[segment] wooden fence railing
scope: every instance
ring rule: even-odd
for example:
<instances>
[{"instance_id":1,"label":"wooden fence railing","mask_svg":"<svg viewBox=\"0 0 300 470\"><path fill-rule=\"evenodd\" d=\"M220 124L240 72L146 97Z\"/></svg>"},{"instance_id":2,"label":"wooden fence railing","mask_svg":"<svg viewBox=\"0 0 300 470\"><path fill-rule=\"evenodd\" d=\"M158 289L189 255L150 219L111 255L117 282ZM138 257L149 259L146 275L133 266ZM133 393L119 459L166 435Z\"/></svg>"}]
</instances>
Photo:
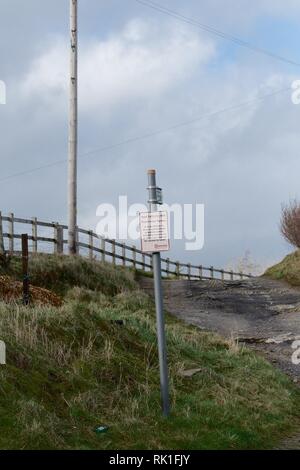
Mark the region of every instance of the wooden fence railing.
<instances>
[{"instance_id":1,"label":"wooden fence railing","mask_svg":"<svg viewBox=\"0 0 300 470\"><path fill-rule=\"evenodd\" d=\"M24 232L28 234L30 252L33 253L43 252L50 253L64 254L67 243L67 226L55 222L51 223L40 221L36 218L28 219L17 218L12 213L7 216L3 216L0 211L0 253L21 254L21 236ZM147 272L152 272L152 255L144 253L135 246L130 246L117 241L100 237L92 231L77 228L77 249L79 255L86 256L93 260L107 261L117 265L128 266ZM177 261L173 261L168 258L162 258L162 272L164 276L169 276L194 280L198 279L212 279L231 280L251 278L251 275L240 272L238 273L221 269L217 269L213 267L196 266L191 264L184 264Z\"/></svg>"}]
</instances>

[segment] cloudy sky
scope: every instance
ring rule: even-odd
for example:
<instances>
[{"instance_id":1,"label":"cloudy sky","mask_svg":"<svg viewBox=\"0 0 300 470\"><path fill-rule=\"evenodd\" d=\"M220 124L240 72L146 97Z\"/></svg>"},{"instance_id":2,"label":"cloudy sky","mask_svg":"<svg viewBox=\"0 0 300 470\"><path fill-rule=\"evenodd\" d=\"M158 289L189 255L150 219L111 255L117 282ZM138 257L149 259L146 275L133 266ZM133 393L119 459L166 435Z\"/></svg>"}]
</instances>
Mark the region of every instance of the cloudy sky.
<instances>
[{"instance_id":1,"label":"cloudy sky","mask_svg":"<svg viewBox=\"0 0 300 470\"><path fill-rule=\"evenodd\" d=\"M282 258L290 250L278 233L281 203L300 196L300 107L292 104L289 88L293 80L300 79L300 67L251 50L191 24L142 5L134 0L79 0L79 117L79 226L95 228L97 223L96 208L101 203L117 203L118 195L128 195L129 203L145 202L146 170L153 167L157 169L167 203L205 203L205 246L201 251L187 252L181 242L174 243L169 257L191 262L224 266L242 257L247 250L257 262L264 266ZM0 204L3 214L12 211L20 217L37 216L45 220L66 222L67 218L66 183L67 179L68 97L69 0L0 0L0 77L7 85L7 104L0 106ZM162 6L299 64L300 1L293 0L157 0Z\"/></svg>"}]
</instances>

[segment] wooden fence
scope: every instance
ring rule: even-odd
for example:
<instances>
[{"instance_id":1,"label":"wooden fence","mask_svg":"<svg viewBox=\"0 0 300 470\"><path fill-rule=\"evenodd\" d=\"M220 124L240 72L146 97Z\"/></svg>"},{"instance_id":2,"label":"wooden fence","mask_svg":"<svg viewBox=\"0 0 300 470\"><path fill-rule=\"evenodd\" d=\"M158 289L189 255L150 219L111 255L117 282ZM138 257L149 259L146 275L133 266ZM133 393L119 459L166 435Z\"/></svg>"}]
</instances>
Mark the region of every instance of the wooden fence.
<instances>
[{"instance_id":1,"label":"wooden fence","mask_svg":"<svg viewBox=\"0 0 300 470\"><path fill-rule=\"evenodd\" d=\"M50 253L65 254L67 246L67 233L68 227L55 222L51 223L41 221L36 218L28 219L17 218L12 213L7 216L3 216L0 211L0 253L17 254L21 254L21 235L27 232L30 245L30 253ZM117 241L100 237L92 231L77 228L77 250L79 255L86 256L90 259L110 262L116 265L126 266L141 270L150 273L152 272L152 255L144 253L135 246L131 246ZM173 261L168 258L162 258L162 272L165 277L169 276L193 280L208 279L233 280L251 278L251 275L240 272L238 273L221 269L217 269L213 267L196 266L189 263L184 264L177 261Z\"/></svg>"}]
</instances>

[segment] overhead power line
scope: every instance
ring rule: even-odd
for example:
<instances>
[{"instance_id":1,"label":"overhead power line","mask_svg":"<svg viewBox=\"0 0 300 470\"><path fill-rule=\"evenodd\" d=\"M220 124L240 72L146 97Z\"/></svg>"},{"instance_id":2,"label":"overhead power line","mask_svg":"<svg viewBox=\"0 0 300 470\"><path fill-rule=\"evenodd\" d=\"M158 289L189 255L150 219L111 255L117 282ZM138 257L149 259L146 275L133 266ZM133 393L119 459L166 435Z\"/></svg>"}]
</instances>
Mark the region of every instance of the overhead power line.
<instances>
[{"instance_id":1,"label":"overhead power line","mask_svg":"<svg viewBox=\"0 0 300 470\"><path fill-rule=\"evenodd\" d=\"M96 154L105 152L111 150L133 143L145 140L158 135L188 126L205 119L213 118L225 113L245 107L250 106L256 103L267 99L291 90L291 87L280 89L270 93L259 96L250 100L246 101L212 112L202 115L192 119L150 132L146 133L142 135L126 139L110 145L96 148L90 151L77 155L81 159L86 158ZM8 175L0 179L1 182L36 172L45 169L60 165L68 162L68 159L62 159L50 163Z\"/></svg>"},{"instance_id":2,"label":"overhead power line","mask_svg":"<svg viewBox=\"0 0 300 470\"><path fill-rule=\"evenodd\" d=\"M285 63L299 67L300 63L286 58L277 54L252 44L246 41L236 37L203 23L196 19L188 17L176 11L169 8L163 6L157 3L147 0L134 0L138 3L144 6L174 18L185 23L192 25L201 29L202 30L226 40L230 41L237 45L241 47L248 48L254 52L262 54Z\"/></svg>"}]
</instances>

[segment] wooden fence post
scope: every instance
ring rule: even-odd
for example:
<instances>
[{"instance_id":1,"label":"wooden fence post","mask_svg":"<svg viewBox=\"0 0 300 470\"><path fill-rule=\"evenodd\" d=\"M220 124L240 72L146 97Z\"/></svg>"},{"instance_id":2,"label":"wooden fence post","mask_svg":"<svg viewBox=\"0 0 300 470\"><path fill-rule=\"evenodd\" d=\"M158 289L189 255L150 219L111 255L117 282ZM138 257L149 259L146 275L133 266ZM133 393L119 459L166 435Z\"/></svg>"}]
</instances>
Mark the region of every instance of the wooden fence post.
<instances>
[{"instance_id":1,"label":"wooden fence post","mask_svg":"<svg viewBox=\"0 0 300 470\"><path fill-rule=\"evenodd\" d=\"M146 264L150 264L150 272L153 272L153 259L151 254L143 253L135 246L129 247L125 243L120 244L113 240L109 240L96 235L91 231L80 230L76 225L76 242L77 254L80 255L80 233L88 234L89 238L89 244L83 243L87 247L90 260L94 259L95 250L101 253L102 261L105 262L107 257L112 258L112 263L116 266L118 258L125 268L126 264L132 265L136 270L140 265L144 271L148 271ZM28 239L32 240L32 252L37 254L40 242L47 242L48 238L44 237L38 237L38 226L40 225L54 229L54 242L55 246L54 251L63 255L64 249L64 227L57 223L50 224L37 220L37 218L27 219L15 219L14 214L10 213L5 219L8 223L8 227L7 232L3 226L3 216L0 211L0 253L5 253L6 246L9 254L13 255L16 249L19 253L19 243L15 243L14 236L19 240L20 238L18 226L15 234L15 224L24 224L31 225L32 229L32 236L27 235ZM243 272L234 272L234 270L226 271L223 269L216 269L212 266L209 268L201 266L192 266L191 263L187 264L182 264L178 261L174 262L167 258L164 261L165 271L167 275L173 274L178 278L182 277L190 279L203 279L203 273L210 270L210 279L215 279L224 281L229 278L232 281L238 278L242 280L253 277ZM95 237L100 239L101 248L95 249ZM7 248L5 237L9 240ZM111 244L111 248L107 248L107 244ZM128 263L126 261L126 255L128 258ZM132 255L127 254L130 251ZM116 249L120 246L120 250Z\"/></svg>"},{"instance_id":2,"label":"wooden fence post","mask_svg":"<svg viewBox=\"0 0 300 470\"><path fill-rule=\"evenodd\" d=\"M203 274L203 268L201 264L198 269L199 269L199 277L201 281Z\"/></svg>"},{"instance_id":3,"label":"wooden fence post","mask_svg":"<svg viewBox=\"0 0 300 470\"><path fill-rule=\"evenodd\" d=\"M135 270L137 266L136 260L137 262L137 257L136 246L134 246L132 247L133 261L133 266Z\"/></svg>"},{"instance_id":4,"label":"wooden fence post","mask_svg":"<svg viewBox=\"0 0 300 470\"><path fill-rule=\"evenodd\" d=\"M56 251L56 253L59 254L63 254L64 250L64 231L62 226L58 224L56 224L55 229Z\"/></svg>"},{"instance_id":5,"label":"wooden fence post","mask_svg":"<svg viewBox=\"0 0 300 470\"><path fill-rule=\"evenodd\" d=\"M187 268L188 266L188 280L191 280L191 263L188 263Z\"/></svg>"},{"instance_id":6,"label":"wooden fence post","mask_svg":"<svg viewBox=\"0 0 300 470\"><path fill-rule=\"evenodd\" d=\"M4 254L5 250L3 236L3 229L2 218L2 214L0 211L0 254Z\"/></svg>"},{"instance_id":7,"label":"wooden fence post","mask_svg":"<svg viewBox=\"0 0 300 470\"><path fill-rule=\"evenodd\" d=\"M168 257L166 260L166 269L167 273L166 273L167 275L170 274L170 260Z\"/></svg>"},{"instance_id":8,"label":"wooden fence post","mask_svg":"<svg viewBox=\"0 0 300 470\"><path fill-rule=\"evenodd\" d=\"M116 265L116 246L114 241L111 241L111 246L112 250L111 251L112 255L112 259L113 265Z\"/></svg>"},{"instance_id":9,"label":"wooden fence post","mask_svg":"<svg viewBox=\"0 0 300 470\"><path fill-rule=\"evenodd\" d=\"M142 263L143 263L142 267L143 271L146 271L146 265L145 267L146 262L146 258L144 252L142 255Z\"/></svg>"},{"instance_id":10,"label":"wooden fence post","mask_svg":"<svg viewBox=\"0 0 300 470\"><path fill-rule=\"evenodd\" d=\"M122 264L124 268L126 265L126 246L123 242L122 247Z\"/></svg>"},{"instance_id":11,"label":"wooden fence post","mask_svg":"<svg viewBox=\"0 0 300 470\"><path fill-rule=\"evenodd\" d=\"M22 234L22 261L23 283L23 304L28 306L30 297L29 290L29 285L28 264L28 234Z\"/></svg>"},{"instance_id":12,"label":"wooden fence post","mask_svg":"<svg viewBox=\"0 0 300 470\"><path fill-rule=\"evenodd\" d=\"M54 237L54 243L53 252L56 253L58 252L57 243L58 233L57 226L58 228L58 223L53 222L54 232L53 239Z\"/></svg>"},{"instance_id":13,"label":"wooden fence post","mask_svg":"<svg viewBox=\"0 0 300 470\"><path fill-rule=\"evenodd\" d=\"M33 242L32 249L33 253L37 253L38 252L38 248L37 231L37 219L38 218L34 217L32 219L32 244Z\"/></svg>"},{"instance_id":14,"label":"wooden fence post","mask_svg":"<svg viewBox=\"0 0 300 470\"><path fill-rule=\"evenodd\" d=\"M93 232L91 231L89 231L89 258L91 262L93 259L94 251L93 253L94 245L94 239Z\"/></svg>"},{"instance_id":15,"label":"wooden fence post","mask_svg":"<svg viewBox=\"0 0 300 470\"><path fill-rule=\"evenodd\" d=\"M80 254L79 239L79 228L76 224L75 231L75 243L76 249L75 254L78 255Z\"/></svg>"},{"instance_id":16,"label":"wooden fence post","mask_svg":"<svg viewBox=\"0 0 300 470\"><path fill-rule=\"evenodd\" d=\"M54 232L54 245L53 252L57 254L58 252L58 225L60 224L53 222Z\"/></svg>"},{"instance_id":17,"label":"wooden fence post","mask_svg":"<svg viewBox=\"0 0 300 470\"><path fill-rule=\"evenodd\" d=\"M14 214L10 212L9 217L8 229L9 239L9 251L12 256L14 252Z\"/></svg>"},{"instance_id":18,"label":"wooden fence post","mask_svg":"<svg viewBox=\"0 0 300 470\"><path fill-rule=\"evenodd\" d=\"M105 239L101 237L101 258L102 262L105 262L105 255L106 247L106 243Z\"/></svg>"}]
</instances>

